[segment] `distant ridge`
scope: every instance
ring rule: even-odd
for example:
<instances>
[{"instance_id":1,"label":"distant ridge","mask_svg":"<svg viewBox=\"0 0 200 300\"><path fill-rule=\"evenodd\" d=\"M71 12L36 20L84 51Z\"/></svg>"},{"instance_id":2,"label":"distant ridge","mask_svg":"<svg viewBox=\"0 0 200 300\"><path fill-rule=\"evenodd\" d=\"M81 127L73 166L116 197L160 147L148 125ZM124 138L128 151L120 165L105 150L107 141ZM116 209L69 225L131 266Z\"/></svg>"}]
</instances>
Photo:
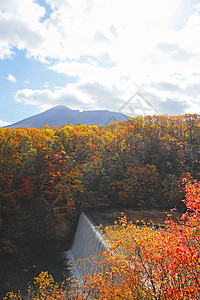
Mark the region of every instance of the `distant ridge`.
<instances>
[{"instance_id":1,"label":"distant ridge","mask_svg":"<svg viewBox=\"0 0 200 300\"><path fill-rule=\"evenodd\" d=\"M98 125L106 125L114 121L122 122L130 117L118 112L113 112L106 110L97 110L85 111L81 112L78 110L73 110L65 106L60 105L50 109L46 111L27 118L20 121L4 127L11 128L19 128L17 127L26 128L40 128L45 125L54 126L58 127L65 123L66 124L71 124L75 125L79 122L82 124L89 125L93 124Z\"/></svg>"}]
</instances>

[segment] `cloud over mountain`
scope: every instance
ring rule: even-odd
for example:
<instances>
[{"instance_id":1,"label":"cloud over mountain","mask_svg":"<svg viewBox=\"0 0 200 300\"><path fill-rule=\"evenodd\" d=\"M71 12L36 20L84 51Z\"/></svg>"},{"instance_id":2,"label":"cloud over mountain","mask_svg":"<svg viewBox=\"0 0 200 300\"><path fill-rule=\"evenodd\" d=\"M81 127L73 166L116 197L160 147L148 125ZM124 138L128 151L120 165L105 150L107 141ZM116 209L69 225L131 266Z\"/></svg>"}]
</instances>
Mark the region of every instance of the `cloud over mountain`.
<instances>
[{"instance_id":1,"label":"cloud over mountain","mask_svg":"<svg viewBox=\"0 0 200 300\"><path fill-rule=\"evenodd\" d=\"M153 1L145 0L137 1L127 0L126 6L122 0L101 1L85 0L66 1L62 0L17 0L0 0L0 59L12 58L17 55L17 51L24 51L25 59L41 62L46 69L56 74L61 74L67 78L66 83L52 86L45 84L48 80L44 78L43 87L32 86L32 77L30 87L19 85L14 94L14 100L18 103L29 105L33 105L41 110L47 109L59 104L82 109L109 109L118 110L137 90L146 95L151 95L149 100L157 107L158 113L170 111L175 114L181 112L200 112L199 76L200 46L199 40L200 32L200 5L197 1L183 0Z\"/></svg>"}]
</instances>

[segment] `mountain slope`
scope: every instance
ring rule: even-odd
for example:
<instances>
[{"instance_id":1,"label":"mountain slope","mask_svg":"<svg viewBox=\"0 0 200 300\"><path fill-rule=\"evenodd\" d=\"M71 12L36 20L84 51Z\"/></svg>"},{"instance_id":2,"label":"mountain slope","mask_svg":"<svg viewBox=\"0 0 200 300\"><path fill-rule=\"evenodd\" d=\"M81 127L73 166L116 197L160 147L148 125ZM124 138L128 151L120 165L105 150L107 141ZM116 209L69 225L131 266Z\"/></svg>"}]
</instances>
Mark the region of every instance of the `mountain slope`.
<instances>
[{"instance_id":1,"label":"mountain slope","mask_svg":"<svg viewBox=\"0 0 200 300\"><path fill-rule=\"evenodd\" d=\"M65 123L66 124L71 124L75 125L79 122L82 124L89 125L93 124L98 125L106 125L114 121L122 122L130 117L118 112L113 112L106 110L101 110L85 111L81 112L78 110L72 110L65 106L57 106L53 108L46 111L30 117L5 127L11 128L15 128L19 127L24 128L32 128L36 127L39 128L45 125L54 126L60 126Z\"/></svg>"}]
</instances>

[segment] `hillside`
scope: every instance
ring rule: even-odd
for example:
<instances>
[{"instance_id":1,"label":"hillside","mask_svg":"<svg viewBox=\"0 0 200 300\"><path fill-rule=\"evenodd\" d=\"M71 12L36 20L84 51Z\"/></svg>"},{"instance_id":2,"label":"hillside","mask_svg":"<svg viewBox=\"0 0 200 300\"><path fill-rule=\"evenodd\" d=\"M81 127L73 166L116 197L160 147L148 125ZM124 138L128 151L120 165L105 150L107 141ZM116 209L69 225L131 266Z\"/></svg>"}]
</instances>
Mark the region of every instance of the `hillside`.
<instances>
[{"instance_id":1,"label":"hillside","mask_svg":"<svg viewBox=\"0 0 200 300\"><path fill-rule=\"evenodd\" d=\"M65 106L57 106L53 108L46 111L30 117L10 125L6 127L11 128L19 128L17 127L26 128L40 128L46 125L59 127L63 124L71 124L75 125L79 122L82 124L89 125L93 124L98 125L106 125L114 121L122 122L130 117L125 115L118 112L113 112L106 110L99 110L85 111L81 112L78 110L72 110Z\"/></svg>"},{"instance_id":2,"label":"hillside","mask_svg":"<svg viewBox=\"0 0 200 300\"><path fill-rule=\"evenodd\" d=\"M0 129L0 205L0 263L2 272L0 272L0 290L7 290L7 285L1 283L10 282L9 271L14 266L19 266L20 272L27 268L31 269L35 263L33 258L36 252L39 256L45 251L59 247L63 249L68 249L73 237L78 217L81 210L94 210L110 212L107 216L108 220L115 215L116 211L126 211L129 219L128 213L132 210L141 215L141 210L151 211L148 217L157 223L161 222L152 218L153 212L174 209L185 212L184 191L182 182L187 180L193 182L192 177L199 182L200 166L200 116L187 114L182 116L152 116L132 118L120 123L116 122L105 126L65 126L61 128L45 127L41 129L36 128ZM195 187L199 187L196 180ZM197 195L195 189L193 195ZM95 221L98 221L95 214Z\"/></svg>"}]
</instances>

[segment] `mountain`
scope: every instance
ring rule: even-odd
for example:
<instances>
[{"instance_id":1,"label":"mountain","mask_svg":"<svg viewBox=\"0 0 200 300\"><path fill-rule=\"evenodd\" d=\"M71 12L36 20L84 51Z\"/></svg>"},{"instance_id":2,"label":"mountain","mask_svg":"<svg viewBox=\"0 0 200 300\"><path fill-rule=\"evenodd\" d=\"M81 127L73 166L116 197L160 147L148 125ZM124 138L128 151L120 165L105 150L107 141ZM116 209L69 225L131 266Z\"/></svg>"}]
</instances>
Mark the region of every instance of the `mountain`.
<instances>
[{"instance_id":1,"label":"mountain","mask_svg":"<svg viewBox=\"0 0 200 300\"><path fill-rule=\"evenodd\" d=\"M59 127L63 124L71 124L75 125L79 122L82 124L89 125L93 124L98 125L106 125L114 121L122 122L130 117L118 112L113 112L106 110L99 110L85 111L81 112L78 110L72 110L65 106L57 106L53 108L46 111L12 124L5 127L11 128L15 128L19 127L24 128L33 128L35 127L40 128L46 125Z\"/></svg>"}]
</instances>

